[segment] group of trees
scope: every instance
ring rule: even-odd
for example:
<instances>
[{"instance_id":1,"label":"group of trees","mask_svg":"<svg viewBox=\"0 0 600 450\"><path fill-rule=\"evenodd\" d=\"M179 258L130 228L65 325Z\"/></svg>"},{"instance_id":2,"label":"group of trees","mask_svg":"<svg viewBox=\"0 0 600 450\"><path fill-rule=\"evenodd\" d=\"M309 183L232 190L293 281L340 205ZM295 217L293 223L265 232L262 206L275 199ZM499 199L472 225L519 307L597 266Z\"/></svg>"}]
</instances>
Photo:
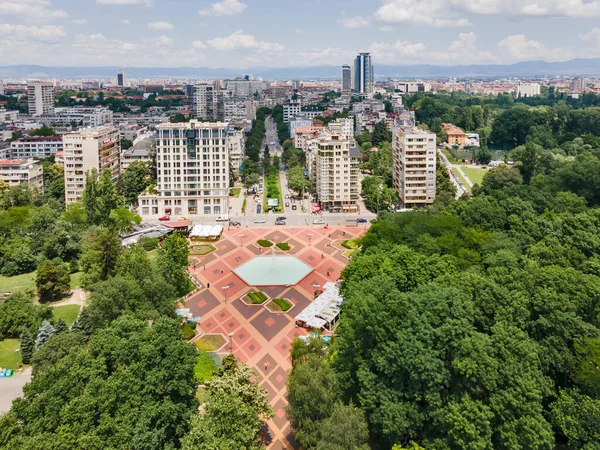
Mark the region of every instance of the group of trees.
<instances>
[{"instance_id":1,"label":"group of trees","mask_svg":"<svg viewBox=\"0 0 600 450\"><path fill-rule=\"evenodd\" d=\"M296 192L301 196L310 190L312 184L305 174L306 162L306 156L304 152L296 148L290 139L286 139L283 143L283 147L282 160L287 170L287 181L290 189Z\"/></svg>"},{"instance_id":2,"label":"group of trees","mask_svg":"<svg viewBox=\"0 0 600 450\"><path fill-rule=\"evenodd\" d=\"M600 302L600 219L594 192L598 158L588 151L561 165L546 156L532 142L515 152L516 166L490 169L471 198L449 199L427 211L411 213L382 213L361 242L362 250L342 272L343 313L330 356L300 351L313 377L307 377L296 362L289 380L291 419L297 430L298 442L306 448L319 448L325 418L332 416L332 404L339 401L351 408L359 408L368 423L370 442L373 448L389 448L414 441L413 447L444 449L473 448L595 448L600 442ZM298 352L296 343L291 358L295 359ZM344 412L336 419L343 424ZM358 420L352 429L359 430Z\"/></svg>"}]
</instances>

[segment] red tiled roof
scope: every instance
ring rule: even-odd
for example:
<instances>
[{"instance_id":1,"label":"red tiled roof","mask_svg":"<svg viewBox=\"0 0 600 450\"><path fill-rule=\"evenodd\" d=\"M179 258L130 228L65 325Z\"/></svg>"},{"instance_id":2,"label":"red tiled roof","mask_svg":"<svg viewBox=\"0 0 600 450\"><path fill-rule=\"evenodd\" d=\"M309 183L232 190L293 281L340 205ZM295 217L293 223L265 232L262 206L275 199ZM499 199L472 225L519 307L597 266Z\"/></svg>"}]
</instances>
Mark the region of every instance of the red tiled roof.
<instances>
[{"instance_id":1,"label":"red tiled roof","mask_svg":"<svg viewBox=\"0 0 600 450\"><path fill-rule=\"evenodd\" d=\"M27 163L27 161L26 159L22 159L20 160L0 160L0 166L19 165Z\"/></svg>"},{"instance_id":2,"label":"red tiled roof","mask_svg":"<svg viewBox=\"0 0 600 450\"><path fill-rule=\"evenodd\" d=\"M170 228L178 228L189 227L189 225L191 225L192 220L186 220L182 221L168 221L162 222L163 225Z\"/></svg>"}]
</instances>

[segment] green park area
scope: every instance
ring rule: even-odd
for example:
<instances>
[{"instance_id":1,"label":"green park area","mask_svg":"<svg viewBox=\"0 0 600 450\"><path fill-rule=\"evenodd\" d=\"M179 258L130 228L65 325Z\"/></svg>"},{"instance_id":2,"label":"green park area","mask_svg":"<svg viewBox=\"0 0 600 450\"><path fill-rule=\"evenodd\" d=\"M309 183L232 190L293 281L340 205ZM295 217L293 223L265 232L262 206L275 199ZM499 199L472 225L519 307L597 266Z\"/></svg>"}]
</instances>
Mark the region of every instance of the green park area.
<instances>
[{"instance_id":1,"label":"green park area","mask_svg":"<svg viewBox=\"0 0 600 450\"><path fill-rule=\"evenodd\" d=\"M5 339L0 342L0 368L11 369L15 370L21 362L20 352L15 351L20 348L20 341L17 339Z\"/></svg>"},{"instance_id":2,"label":"green park area","mask_svg":"<svg viewBox=\"0 0 600 450\"><path fill-rule=\"evenodd\" d=\"M473 185L477 184L481 185L481 183L485 174L487 173L487 169L475 168L467 167L463 167L462 169L467 176L473 184Z\"/></svg>"},{"instance_id":3,"label":"green park area","mask_svg":"<svg viewBox=\"0 0 600 450\"><path fill-rule=\"evenodd\" d=\"M79 305L65 305L63 306L57 306L52 308L53 314L53 318L57 321L60 317L66 322L69 327L74 323L77 318L79 314L80 309Z\"/></svg>"},{"instance_id":4,"label":"green park area","mask_svg":"<svg viewBox=\"0 0 600 450\"><path fill-rule=\"evenodd\" d=\"M241 192L241 188L231 188L229 194L232 197L239 197L239 196Z\"/></svg>"},{"instance_id":5,"label":"green park area","mask_svg":"<svg viewBox=\"0 0 600 450\"><path fill-rule=\"evenodd\" d=\"M36 279L36 271L10 277L0 275L0 293L5 292L10 292L14 293L19 292L24 292L29 289L35 291L36 287L35 281ZM70 285L71 289L75 289L81 285L81 278L84 272L77 272L70 275Z\"/></svg>"}]
</instances>

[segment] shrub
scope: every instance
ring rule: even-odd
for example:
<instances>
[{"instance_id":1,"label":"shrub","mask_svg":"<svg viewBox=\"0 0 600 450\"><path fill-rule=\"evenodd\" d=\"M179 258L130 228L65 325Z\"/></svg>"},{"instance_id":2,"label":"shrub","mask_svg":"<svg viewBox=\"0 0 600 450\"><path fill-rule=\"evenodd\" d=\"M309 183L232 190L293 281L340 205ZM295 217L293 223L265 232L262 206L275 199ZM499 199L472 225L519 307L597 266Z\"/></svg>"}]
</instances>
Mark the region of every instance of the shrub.
<instances>
[{"instance_id":1,"label":"shrub","mask_svg":"<svg viewBox=\"0 0 600 450\"><path fill-rule=\"evenodd\" d=\"M195 335L195 324L187 322L181 325L183 326L181 327L184 339L188 340L192 339Z\"/></svg>"},{"instance_id":2,"label":"shrub","mask_svg":"<svg viewBox=\"0 0 600 450\"><path fill-rule=\"evenodd\" d=\"M248 294L248 295L252 301L253 304L260 304L264 303L267 299L267 297L264 293L260 292L252 292Z\"/></svg>"},{"instance_id":3,"label":"shrub","mask_svg":"<svg viewBox=\"0 0 600 450\"><path fill-rule=\"evenodd\" d=\"M144 237L140 239L139 243L142 247L143 249L147 251L151 251L157 249L159 246L159 242L158 238L154 238Z\"/></svg>"},{"instance_id":4,"label":"shrub","mask_svg":"<svg viewBox=\"0 0 600 450\"><path fill-rule=\"evenodd\" d=\"M266 248L267 247L272 247L273 245L273 243L271 241L267 240L259 240L257 241L258 245L259 245Z\"/></svg>"},{"instance_id":5,"label":"shrub","mask_svg":"<svg viewBox=\"0 0 600 450\"><path fill-rule=\"evenodd\" d=\"M284 251L287 251L291 248L289 244L284 242L285 243L277 243L276 246L280 249Z\"/></svg>"},{"instance_id":6,"label":"shrub","mask_svg":"<svg viewBox=\"0 0 600 450\"><path fill-rule=\"evenodd\" d=\"M356 239L350 239L352 240L347 240L342 242L341 245L345 248L352 250L352 249L356 249L358 246Z\"/></svg>"},{"instance_id":7,"label":"shrub","mask_svg":"<svg viewBox=\"0 0 600 450\"><path fill-rule=\"evenodd\" d=\"M203 351L211 352L215 350L215 347L202 338L198 339L194 343L198 350Z\"/></svg>"},{"instance_id":8,"label":"shrub","mask_svg":"<svg viewBox=\"0 0 600 450\"><path fill-rule=\"evenodd\" d=\"M217 369L217 367L210 356L210 354L205 351L199 351L197 361L194 370L196 380L200 383L203 383L211 379L213 374Z\"/></svg>"},{"instance_id":9,"label":"shrub","mask_svg":"<svg viewBox=\"0 0 600 450\"><path fill-rule=\"evenodd\" d=\"M292 306L290 302L285 299L281 298L274 298L273 301L276 304L280 307L282 311L288 311Z\"/></svg>"}]
</instances>

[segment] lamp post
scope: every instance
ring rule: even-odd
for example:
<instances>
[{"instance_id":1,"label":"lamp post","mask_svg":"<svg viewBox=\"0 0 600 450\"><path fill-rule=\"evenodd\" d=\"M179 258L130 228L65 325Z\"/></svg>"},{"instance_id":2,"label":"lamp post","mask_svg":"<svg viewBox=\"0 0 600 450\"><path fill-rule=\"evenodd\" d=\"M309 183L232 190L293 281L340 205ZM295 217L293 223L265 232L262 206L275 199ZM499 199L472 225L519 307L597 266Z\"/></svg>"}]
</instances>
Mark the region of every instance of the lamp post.
<instances>
[{"instance_id":1,"label":"lamp post","mask_svg":"<svg viewBox=\"0 0 600 450\"><path fill-rule=\"evenodd\" d=\"M230 332L228 336L229 336L230 340L230 348L232 355L233 353L233 345L234 333L232 332Z\"/></svg>"},{"instance_id":2,"label":"lamp post","mask_svg":"<svg viewBox=\"0 0 600 450\"><path fill-rule=\"evenodd\" d=\"M313 235L312 234L308 234L306 235L309 241L309 246L311 246L311 240Z\"/></svg>"},{"instance_id":3,"label":"lamp post","mask_svg":"<svg viewBox=\"0 0 600 450\"><path fill-rule=\"evenodd\" d=\"M243 245L243 240L246 236L243 234L242 234L238 236L240 239L240 245Z\"/></svg>"},{"instance_id":4,"label":"lamp post","mask_svg":"<svg viewBox=\"0 0 600 450\"><path fill-rule=\"evenodd\" d=\"M230 287L231 286L227 285L222 288L224 291L225 299L225 303L227 303L227 292Z\"/></svg>"}]
</instances>

